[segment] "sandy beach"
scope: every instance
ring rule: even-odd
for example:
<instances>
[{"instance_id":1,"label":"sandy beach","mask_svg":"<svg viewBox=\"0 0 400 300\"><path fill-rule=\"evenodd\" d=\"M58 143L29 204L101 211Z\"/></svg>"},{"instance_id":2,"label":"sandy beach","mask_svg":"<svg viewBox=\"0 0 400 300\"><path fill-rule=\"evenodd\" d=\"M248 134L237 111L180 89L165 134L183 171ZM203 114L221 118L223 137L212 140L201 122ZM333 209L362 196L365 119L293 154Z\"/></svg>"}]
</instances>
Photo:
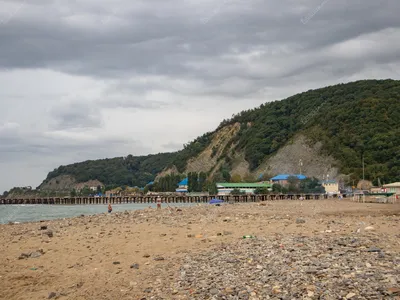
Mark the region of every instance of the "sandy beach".
<instances>
[{"instance_id":1,"label":"sandy beach","mask_svg":"<svg viewBox=\"0 0 400 300\"><path fill-rule=\"evenodd\" d=\"M400 299L400 204L371 204L346 201L323 200L319 201L282 201L225 205L219 207L208 205L176 209L163 205L163 210L150 209L22 224L0 225L1 252L0 263L1 299L360 299ZM242 238L250 234L253 238Z\"/></svg>"}]
</instances>

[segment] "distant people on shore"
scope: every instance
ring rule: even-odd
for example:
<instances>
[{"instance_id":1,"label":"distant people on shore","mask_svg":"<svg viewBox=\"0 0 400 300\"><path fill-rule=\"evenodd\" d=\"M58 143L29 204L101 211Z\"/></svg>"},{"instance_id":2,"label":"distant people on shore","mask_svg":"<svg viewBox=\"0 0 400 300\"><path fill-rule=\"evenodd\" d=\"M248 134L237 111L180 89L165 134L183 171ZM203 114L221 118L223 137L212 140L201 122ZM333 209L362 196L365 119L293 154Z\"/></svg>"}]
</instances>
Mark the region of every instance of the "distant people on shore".
<instances>
[{"instance_id":1,"label":"distant people on shore","mask_svg":"<svg viewBox=\"0 0 400 300\"><path fill-rule=\"evenodd\" d=\"M111 213L112 211L112 207L110 203L108 206L108 213Z\"/></svg>"},{"instance_id":2,"label":"distant people on shore","mask_svg":"<svg viewBox=\"0 0 400 300\"><path fill-rule=\"evenodd\" d=\"M156 199L157 207L157 209L161 209L161 198L159 195Z\"/></svg>"}]
</instances>

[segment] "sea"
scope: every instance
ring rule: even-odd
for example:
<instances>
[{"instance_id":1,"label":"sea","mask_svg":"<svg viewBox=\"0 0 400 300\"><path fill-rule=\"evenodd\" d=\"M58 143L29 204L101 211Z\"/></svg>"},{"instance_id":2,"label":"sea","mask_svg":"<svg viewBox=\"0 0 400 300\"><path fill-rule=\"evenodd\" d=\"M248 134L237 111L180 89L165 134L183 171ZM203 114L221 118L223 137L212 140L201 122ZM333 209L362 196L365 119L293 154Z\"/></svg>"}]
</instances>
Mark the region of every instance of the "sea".
<instances>
[{"instance_id":1,"label":"sea","mask_svg":"<svg viewBox=\"0 0 400 300\"><path fill-rule=\"evenodd\" d=\"M43 205L45 204L32 205L26 204L28 205L0 205L0 224L5 224L11 222L15 222L19 223L46 220L60 219L74 217L82 215L93 215L103 213L107 213L107 209L108 205L52 205ZM113 213L126 211L144 209L149 207L156 208L156 203L148 203L144 204L112 204ZM196 205L192 203L174 203L169 205L172 207L183 207Z\"/></svg>"}]
</instances>

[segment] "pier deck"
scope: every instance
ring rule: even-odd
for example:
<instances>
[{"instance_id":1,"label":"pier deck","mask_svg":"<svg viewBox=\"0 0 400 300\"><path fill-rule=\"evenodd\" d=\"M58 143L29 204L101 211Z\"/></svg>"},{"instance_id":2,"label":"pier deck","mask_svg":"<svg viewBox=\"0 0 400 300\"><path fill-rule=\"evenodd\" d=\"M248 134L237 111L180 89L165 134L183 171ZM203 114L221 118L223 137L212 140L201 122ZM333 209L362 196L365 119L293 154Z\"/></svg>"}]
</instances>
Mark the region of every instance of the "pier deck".
<instances>
[{"instance_id":1,"label":"pier deck","mask_svg":"<svg viewBox=\"0 0 400 300\"><path fill-rule=\"evenodd\" d=\"M110 203L113 204L148 203L155 203L158 196L119 196L117 197L59 197L37 198L26 198L4 199L0 199L0 205L33 204L70 205L106 204ZM234 195L212 196L160 196L163 203L206 203L215 198L223 200L227 202L253 202L277 200L297 200L301 199L308 200L313 200L328 199L328 196L324 194L294 194L290 195L278 194L267 194L265 195Z\"/></svg>"}]
</instances>

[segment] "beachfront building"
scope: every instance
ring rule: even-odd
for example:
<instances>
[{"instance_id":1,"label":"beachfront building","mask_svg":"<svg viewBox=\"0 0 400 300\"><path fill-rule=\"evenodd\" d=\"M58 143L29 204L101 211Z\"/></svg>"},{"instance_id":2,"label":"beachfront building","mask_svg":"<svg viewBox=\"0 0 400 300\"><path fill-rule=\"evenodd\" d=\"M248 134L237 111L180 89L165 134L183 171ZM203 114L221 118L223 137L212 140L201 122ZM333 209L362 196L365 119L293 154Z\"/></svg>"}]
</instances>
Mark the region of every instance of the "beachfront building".
<instances>
[{"instance_id":1,"label":"beachfront building","mask_svg":"<svg viewBox=\"0 0 400 300\"><path fill-rule=\"evenodd\" d=\"M183 179L181 182L178 183L178 189L177 187L176 192L181 193L187 193L188 191L188 178Z\"/></svg>"},{"instance_id":2,"label":"beachfront building","mask_svg":"<svg viewBox=\"0 0 400 300\"><path fill-rule=\"evenodd\" d=\"M400 182L394 182L396 183L392 183L383 185L383 188L387 190L385 191L388 193L395 193L396 195L400 195Z\"/></svg>"},{"instance_id":3,"label":"beachfront building","mask_svg":"<svg viewBox=\"0 0 400 300\"><path fill-rule=\"evenodd\" d=\"M242 192L243 192L247 194L253 194L257 188L265 188L270 189L272 184L268 183L216 183L216 184L218 191L218 195L229 195L234 189L238 189Z\"/></svg>"},{"instance_id":4,"label":"beachfront building","mask_svg":"<svg viewBox=\"0 0 400 300\"><path fill-rule=\"evenodd\" d=\"M382 193L384 193L388 190L383 187L371 187L371 189L369 190L371 194Z\"/></svg>"},{"instance_id":5,"label":"beachfront building","mask_svg":"<svg viewBox=\"0 0 400 300\"><path fill-rule=\"evenodd\" d=\"M288 185L288 178L292 176L295 177L300 180L303 180L307 178L305 175L299 174L280 174L270 179L271 184L278 184L283 186Z\"/></svg>"},{"instance_id":6,"label":"beachfront building","mask_svg":"<svg viewBox=\"0 0 400 300\"><path fill-rule=\"evenodd\" d=\"M322 181L321 184L324 187L327 194L338 194L340 192L339 187L339 183L333 180L325 180L327 181Z\"/></svg>"}]
</instances>

